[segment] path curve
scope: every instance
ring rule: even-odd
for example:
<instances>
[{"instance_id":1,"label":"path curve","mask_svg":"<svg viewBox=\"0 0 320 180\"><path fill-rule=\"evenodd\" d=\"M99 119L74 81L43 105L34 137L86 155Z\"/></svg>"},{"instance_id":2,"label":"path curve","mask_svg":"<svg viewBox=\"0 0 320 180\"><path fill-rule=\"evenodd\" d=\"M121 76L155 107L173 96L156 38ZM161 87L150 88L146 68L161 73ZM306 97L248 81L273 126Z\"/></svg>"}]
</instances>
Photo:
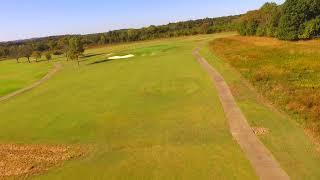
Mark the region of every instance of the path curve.
<instances>
[{"instance_id":1,"label":"path curve","mask_svg":"<svg viewBox=\"0 0 320 180\"><path fill-rule=\"evenodd\" d=\"M59 63L55 64L54 63L54 68L49 71L43 78L26 87L16 91L4 96L0 97L0 102L6 101L7 100L11 98L26 92L34 88L47 81L48 80L62 68L62 65Z\"/></svg>"},{"instance_id":2,"label":"path curve","mask_svg":"<svg viewBox=\"0 0 320 180\"><path fill-rule=\"evenodd\" d=\"M263 145L253 132L245 117L237 105L233 96L230 89L222 76L199 54L199 47L193 51L193 54L201 65L208 73L214 84L218 92L220 100L222 104L230 129L232 135L244 152L249 160L256 173L261 180L288 180L290 179L286 172L281 168L279 164L268 149Z\"/></svg>"}]
</instances>

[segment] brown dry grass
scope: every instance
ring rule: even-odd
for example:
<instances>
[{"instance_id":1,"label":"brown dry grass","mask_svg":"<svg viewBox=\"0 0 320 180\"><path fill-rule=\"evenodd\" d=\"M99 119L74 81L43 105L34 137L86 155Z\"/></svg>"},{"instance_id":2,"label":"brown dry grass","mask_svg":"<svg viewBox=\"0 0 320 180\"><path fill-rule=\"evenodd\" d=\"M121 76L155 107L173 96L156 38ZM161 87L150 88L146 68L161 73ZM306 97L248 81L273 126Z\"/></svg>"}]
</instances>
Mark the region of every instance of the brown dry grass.
<instances>
[{"instance_id":1,"label":"brown dry grass","mask_svg":"<svg viewBox=\"0 0 320 180\"><path fill-rule=\"evenodd\" d=\"M28 145L6 144L0 144L0 179L13 178L22 178L37 174L44 172L53 167L57 166L63 162L69 160L83 156L85 153L84 149L78 146L74 146L52 145Z\"/></svg>"},{"instance_id":2,"label":"brown dry grass","mask_svg":"<svg viewBox=\"0 0 320 180\"><path fill-rule=\"evenodd\" d=\"M262 127L252 127L252 129L254 133L254 134L259 135L257 136L265 135L269 134L269 129Z\"/></svg>"},{"instance_id":3,"label":"brown dry grass","mask_svg":"<svg viewBox=\"0 0 320 180\"><path fill-rule=\"evenodd\" d=\"M281 41L271 38L234 36L216 40L211 44L214 51L218 56L226 61L237 70L258 89L261 94L282 110L287 112L295 118L304 119L303 124L308 130L313 132L314 136L320 136L320 48L320 40L289 42Z\"/></svg>"}]
</instances>

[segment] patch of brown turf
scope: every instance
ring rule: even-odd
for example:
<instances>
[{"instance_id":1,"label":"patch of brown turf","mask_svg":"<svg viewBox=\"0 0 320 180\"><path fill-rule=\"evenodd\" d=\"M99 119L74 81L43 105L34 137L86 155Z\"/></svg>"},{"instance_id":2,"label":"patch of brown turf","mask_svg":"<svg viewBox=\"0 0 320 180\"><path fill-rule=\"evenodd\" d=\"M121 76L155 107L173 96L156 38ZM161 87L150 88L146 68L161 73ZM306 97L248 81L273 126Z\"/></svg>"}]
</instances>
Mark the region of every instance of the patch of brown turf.
<instances>
[{"instance_id":1,"label":"patch of brown turf","mask_svg":"<svg viewBox=\"0 0 320 180\"><path fill-rule=\"evenodd\" d=\"M83 156L85 153L83 149L79 147L59 145L29 145L7 144L0 144L0 179L16 177L26 177L44 172L53 167L57 166L63 162L69 160Z\"/></svg>"},{"instance_id":2,"label":"patch of brown turf","mask_svg":"<svg viewBox=\"0 0 320 180\"><path fill-rule=\"evenodd\" d=\"M269 129L261 127L253 127L252 129L254 133L254 134L259 135L265 135L269 133Z\"/></svg>"}]
</instances>

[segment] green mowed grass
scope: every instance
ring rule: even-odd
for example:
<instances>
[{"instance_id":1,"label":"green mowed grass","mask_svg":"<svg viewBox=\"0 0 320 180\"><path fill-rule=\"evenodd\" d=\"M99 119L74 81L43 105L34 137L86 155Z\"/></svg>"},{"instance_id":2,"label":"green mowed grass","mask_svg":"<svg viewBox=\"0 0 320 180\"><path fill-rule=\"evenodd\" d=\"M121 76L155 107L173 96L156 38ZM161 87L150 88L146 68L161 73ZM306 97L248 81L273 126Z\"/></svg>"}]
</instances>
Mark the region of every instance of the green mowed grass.
<instances>
[{"instance_id":1,"label":"green mowed grass","mask_svg":"<svg viewBox=\"0 0 320 180\"><path fill-rule=\"evenodd\" d=\"M30 64L26 62L20 63L16 63L16 61L14 60L3 60L5 61L0 61L0 97L27 86L36 81L40 79L47 74L47 73L52 66L52 64L47 62L34 63Z\"/></svg>"},{"instance_id":2,"label":"green mowed grass","mask_svg":"<svg viewBox=\"0 0 320 180\"><path fill-rule=\"evenodd\" d=\"M93 49L88 51L79 68L72 62L64 63L64 68L46 83L27 93L0 104L0 143L62 144L78 144L90 147L91 151L87 157L69 162L42 175L33 177L37 179L258 179L245 156L230 134L228 128L225 117L216 92L208 76L191 54L193 49L199 42L223 36L223 35L203 36L153 41ZM111 52L115 55L129 53L136 54L134 58L110 61L107 58Z\"/></svg>"},{"instance_id":3,"label":"green mowed grass","mask_svg":"<svg viewBox=\"0 0 320 180\"><path fill-rule=\"evenodd\" d=\"M301 127L293 120L286 115L272 108L262 100L259 96L245 81L237 71L227 64L228 63L215 56L208 42L202 44L202 55L222 74L232 90L238 104L244 113L252 127L264 127L269 129L270 131L267 135L259 136L260 139L272 153L291 178L299 180L304 179L320 179L320 170L319 172L320 161L319 152Z\"/></svg>"}]
</instances>

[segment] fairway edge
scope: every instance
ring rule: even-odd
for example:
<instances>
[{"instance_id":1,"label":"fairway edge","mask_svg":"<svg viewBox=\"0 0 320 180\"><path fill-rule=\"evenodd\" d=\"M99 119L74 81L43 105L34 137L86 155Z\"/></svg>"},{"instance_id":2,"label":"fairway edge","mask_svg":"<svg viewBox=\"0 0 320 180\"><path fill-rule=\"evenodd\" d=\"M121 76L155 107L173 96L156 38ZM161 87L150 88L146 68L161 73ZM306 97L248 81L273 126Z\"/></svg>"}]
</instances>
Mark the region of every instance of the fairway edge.
<instances>
[{"instance_id":1,"label":"fairway edge","mask_svg":"<svg viewBox=\"0 0 320 180\"><path fill-rule=\"evenodd\" d=\"M210 76L214 84L217 89L219 96L221 102L230 127L230 130L232 135L241 147L244 152L251 163L257 174L262 180L274 180L272 179L286 180L290 179L290 178L270 152L256 136L252 130L245 117L237 105L233 96L230 89L222 76L199 54L199 48L196 48L193 52L193 54L196 58L200 64L206 71Z\"/></svg>"},{"instance_id":2,"label":"fairway edge","mask_svg":"<svg viewBox=\"0 0 320 180\"><path fill-rule=\"evenodd\" d=\"M16 91L4 96L0 97L0 103L5 101L11 98L24 93L40 85L48 80L55 74L60 70L62 69L62 65L59 63L58 63L54 65L54 68L41 79L39 81L35 82L32 84L26 87Z\"/></svg>"}]
</instances>

